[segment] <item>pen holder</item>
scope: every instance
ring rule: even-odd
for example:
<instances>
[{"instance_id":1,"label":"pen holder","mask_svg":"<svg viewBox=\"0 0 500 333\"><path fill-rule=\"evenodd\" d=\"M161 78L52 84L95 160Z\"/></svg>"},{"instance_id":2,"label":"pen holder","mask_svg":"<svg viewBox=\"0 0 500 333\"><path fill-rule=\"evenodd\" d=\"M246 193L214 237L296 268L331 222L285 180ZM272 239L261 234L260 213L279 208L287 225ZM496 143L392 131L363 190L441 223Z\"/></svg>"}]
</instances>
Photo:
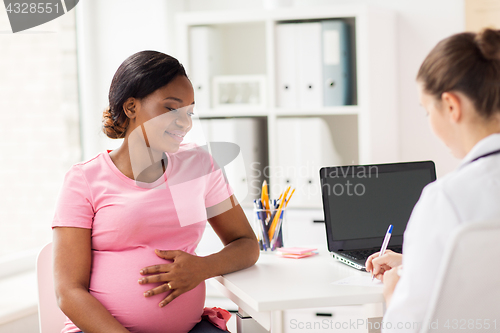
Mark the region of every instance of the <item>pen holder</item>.
<instances>
[{"instance_id":1,"label":"pen holder","mask_svg":"<svg viewBox=\"0 0 500 333\"><path fill-rule=\"evenodd\" d=\"M278 209L254 209L253 218L253 225L254 231L258 239L261 251L274 251L284 246L284 240L283 233L286 216L286 209L282 208L280 212Z\"/></svg>"}]
</instances>

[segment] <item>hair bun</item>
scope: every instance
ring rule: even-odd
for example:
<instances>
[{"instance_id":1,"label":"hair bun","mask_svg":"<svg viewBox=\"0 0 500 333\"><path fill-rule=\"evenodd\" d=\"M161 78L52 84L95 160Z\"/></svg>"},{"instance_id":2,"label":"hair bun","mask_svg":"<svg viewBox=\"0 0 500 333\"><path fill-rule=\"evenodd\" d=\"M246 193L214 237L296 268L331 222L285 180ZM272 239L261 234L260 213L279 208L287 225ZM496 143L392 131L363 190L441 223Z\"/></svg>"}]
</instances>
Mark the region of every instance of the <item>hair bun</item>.
<instances>
[{"instance_id":1,"label":"hair bun","mask_svg":"<svg viewBox=\"0 0 500 333\"><path fill-rule=\"evenodd\" d=\"M479 49L484 57L489 60L500 60L500 30L495 30L488 28L486 28L476 35L475 41Z\"/></svg>"},{"instance_id":2,"label":"hair bun","mask_svg":"<svg viewBox=\"0 0 500 333\"><path fill-rule=\"evenodd\" d=\"M113 116L110 107L108 107L103 111L102 128L103 132L110 138L115 139L124 137L125 133L128 123L128 121L123 125L118 124L113 118Z\"/></svg>"}]
</instances>

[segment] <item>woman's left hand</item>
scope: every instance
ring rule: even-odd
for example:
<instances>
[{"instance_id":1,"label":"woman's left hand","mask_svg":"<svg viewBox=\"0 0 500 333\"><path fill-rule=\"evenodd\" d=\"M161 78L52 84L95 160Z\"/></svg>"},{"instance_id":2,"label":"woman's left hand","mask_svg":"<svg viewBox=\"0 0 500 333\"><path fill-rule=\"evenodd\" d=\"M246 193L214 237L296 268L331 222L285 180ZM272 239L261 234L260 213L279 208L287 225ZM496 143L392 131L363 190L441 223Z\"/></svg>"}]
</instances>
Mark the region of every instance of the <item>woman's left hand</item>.
<instances>
[{"instance_id":1,"label":"woman's left hand","mask_svg":"<svg viewBox=\"0 0 500 333\"><path fill-rule=\"evenodd\" d=\"M203 275L206 270L203 266L205 264L203 257L199 257L179 250L169 250L165 251L159 250L154 250L157 256L164 259L174 261L171 263L154 265L143 268L140 272L141 275L148 275L138 280L139 284L157 283L164 282L164 284L145 292L143 296L147 297L171 291L159 304L160 307L163 307L180 295L194 288L207 278Z\"/></svg>"}]
</instances>

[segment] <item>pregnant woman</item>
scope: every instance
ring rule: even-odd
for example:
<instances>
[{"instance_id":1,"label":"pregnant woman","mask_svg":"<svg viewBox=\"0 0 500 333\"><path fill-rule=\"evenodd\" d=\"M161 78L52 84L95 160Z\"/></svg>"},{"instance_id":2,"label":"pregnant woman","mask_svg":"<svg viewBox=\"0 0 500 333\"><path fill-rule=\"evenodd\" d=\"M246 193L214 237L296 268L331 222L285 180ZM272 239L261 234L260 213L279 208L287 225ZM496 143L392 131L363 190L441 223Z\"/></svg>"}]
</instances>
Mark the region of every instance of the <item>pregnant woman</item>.
<instances>
[{"instance_id":1,"label":"pregnant woman","mask_svg":"<svg viewBox=\"0 0 500 333\"><path fill-rule=\"evenodd\" d=\"M223 174L208 152L196 146L182 143L184 137L191 128L195 93L182 65L175 59L159 52L143 51L133 55L123 62L114 75L109 92L109 108L104 112L103 129L109 138L123 138L123 142L117 150L103 152L87 161L76 164L67 172L57 204L53 225L54 269L55 286L59 306L68 317L63 332L138 332L142 333L189 332L216 332L221 330L202 319L205 297L205 279L249 267L255 263L259 255L258 243L246 218ZM208 221L225 246L220 252L204 257L199 257L194 253Z\"/></svg>"}]
</instances>

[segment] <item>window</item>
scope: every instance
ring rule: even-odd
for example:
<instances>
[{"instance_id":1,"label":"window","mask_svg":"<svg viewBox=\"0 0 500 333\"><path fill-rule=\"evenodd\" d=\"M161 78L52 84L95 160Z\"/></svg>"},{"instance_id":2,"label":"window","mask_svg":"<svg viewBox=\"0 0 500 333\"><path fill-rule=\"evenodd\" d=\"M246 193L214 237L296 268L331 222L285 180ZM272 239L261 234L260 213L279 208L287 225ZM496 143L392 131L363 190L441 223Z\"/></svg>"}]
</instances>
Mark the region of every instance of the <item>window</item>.
<instances>
[{"instance_id":1,"label":"window","mask_svg":"<svg viewBox=\"0 0 500 333\"><path fill-rule=\"evenodd\" d=\"M0 33L1 50L0 55L0 174L0 259L18 255L23 251L38 249L51 240L51 225L56 199L65 174L69 167L81 159L79 131L76 48L75 31L75 12L74 10L54 20L32 29L14 34ZM0 14L0 28L2 32L11 30L6 12Z\"/></svg>"}]
</instances>

